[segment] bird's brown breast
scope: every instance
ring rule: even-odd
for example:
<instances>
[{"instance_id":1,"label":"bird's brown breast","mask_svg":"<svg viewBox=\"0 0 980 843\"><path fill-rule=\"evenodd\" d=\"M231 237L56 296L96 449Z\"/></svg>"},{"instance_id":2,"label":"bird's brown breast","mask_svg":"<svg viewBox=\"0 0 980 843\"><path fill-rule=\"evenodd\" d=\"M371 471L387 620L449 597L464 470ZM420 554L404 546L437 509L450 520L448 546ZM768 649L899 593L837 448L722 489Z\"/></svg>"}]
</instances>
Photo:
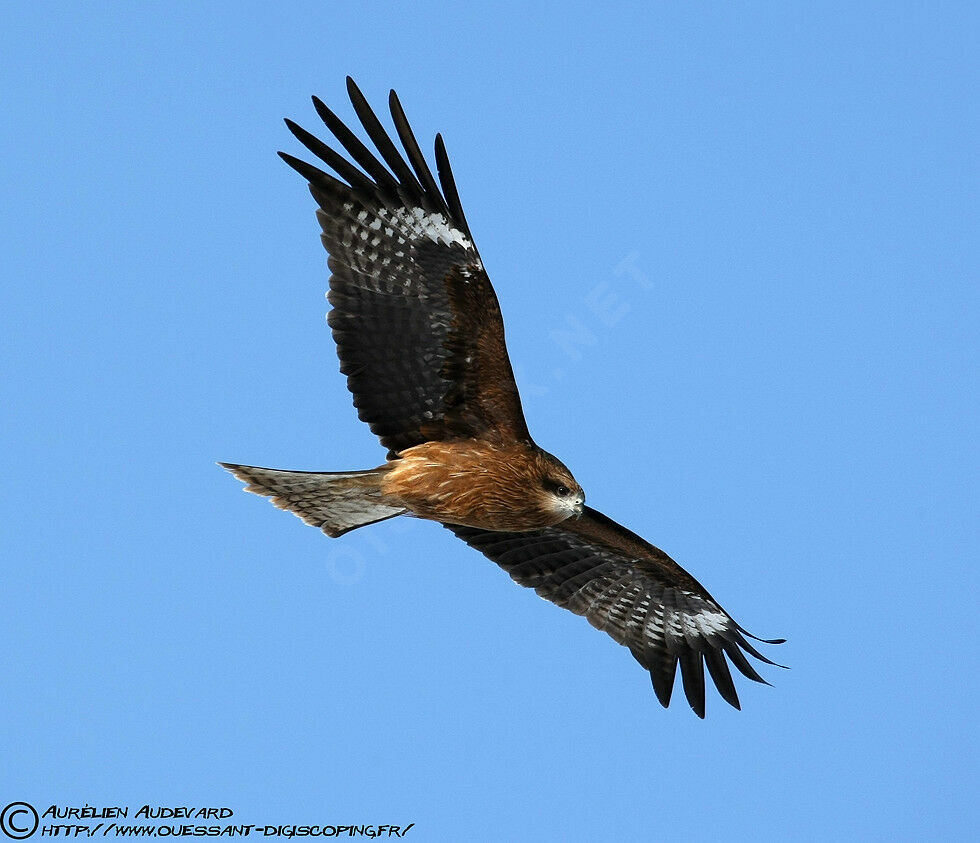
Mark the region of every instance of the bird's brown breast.
<instances>
[{"instance_id":1,"label":"bird's brown breast","mask_svg":"<svg viewBox=\"0 0 980 843\"><path fill-rule=\"evenodd\" d=\"M389 463L382 484L382 494L387 501L406 507L417 516L442 522L493 530L516 531L532 530L558 523L562 518L546 506L540 486L539 453L533 445L517 444L498 445L475 439L430 442L407 449Z\"/></svg>"}]
</instances>

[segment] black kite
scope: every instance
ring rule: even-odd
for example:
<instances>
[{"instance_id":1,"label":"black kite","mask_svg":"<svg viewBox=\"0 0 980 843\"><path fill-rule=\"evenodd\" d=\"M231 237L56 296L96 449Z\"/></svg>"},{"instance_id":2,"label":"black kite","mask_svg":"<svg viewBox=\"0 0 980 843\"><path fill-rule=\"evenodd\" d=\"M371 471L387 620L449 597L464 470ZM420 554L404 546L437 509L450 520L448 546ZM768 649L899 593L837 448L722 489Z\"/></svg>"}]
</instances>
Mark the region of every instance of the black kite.
<instances>
[{"instance_id":1,"label":"black kite","mask_svg":"<svg viewBox=\"0 0 980 843\"><path fill-rule=\"evenodd\" d=\"M438 185L425 161L394 90L388 99L394 125L407 157L403 157L352 80L347 81L353 108L384 164L319 99L312 100L320 117L357 166L291 121L285 121L295 136L343 180L282 152L282 158L310 182L331 270L328 319L357 412L388 450L386 463L371 470L338 473L298 472L225 464L247 487L334 537L361 526L403 514L438 521L544 598L578 614L628 648L650 675L659 701L668 706L678 662L687 699L699 718L705 715L705 666L723 698L737 709L740 705L726 658L749 679L764 683L745 654L774 665L746 640L747 634L696 580L656 547L584 504L584 493L567 468L531 440L506 349L500 308L464 216L442 138L435 136Z\"/></svg>"}]
</instances>

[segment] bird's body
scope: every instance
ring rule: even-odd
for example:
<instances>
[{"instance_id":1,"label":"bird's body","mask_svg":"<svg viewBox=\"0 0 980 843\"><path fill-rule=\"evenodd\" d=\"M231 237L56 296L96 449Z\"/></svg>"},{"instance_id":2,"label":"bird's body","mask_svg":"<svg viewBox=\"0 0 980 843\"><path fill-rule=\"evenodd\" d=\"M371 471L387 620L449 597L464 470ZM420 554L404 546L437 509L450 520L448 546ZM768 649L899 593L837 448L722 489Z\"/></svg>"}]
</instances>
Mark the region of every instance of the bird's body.
<instances>
[{"instance_id":1,"label":"bird's body","mask_svg":"<svg viewBox=\"0 0 980 843\"><path fill-rule=\"evenodd\" d=\"M745 639L746 634L694 579L663 552L584 504L585 495L566 466L535 444L528 431L507 351L499 305L465 220L441 136L435 139L440 186L429 170L394 92L390 96L391 115L409 162L403 158L353 82L347 81L352 104L384 164L319 99L313 101L321 118L359 168L291 121L286 123L301 142L339 175L343 182L296 158L280 153L311 185L331 271L328 320L358 413L388 449L386 463L371 469L340 473L287 471L239 465L226 465L247 487L334 537L361 526L405 514L439 522L545 598L581 615L625 645L650 673L660 703L667 706L678 663L688 701L699 716L704 716L704 667L728 703L739 705L725 655L747 677L762 682L742 651L771 664Z\"/></svg>"},{"instance_id":2,"label":"bird's body","mask_svg":"<svg viewBox=\"0 0 980 843\"><path fill-rule=\"evenodd\" d=\"M388 500L400 504L417 516L440 522L492 530L525 531L552 526L581 513L584 495L567 468L537 447L523 443L498 444L476 439L449 443L431 442L409 448L387 465L381 484L382 494ZM568 489L567 495L557 495L560 489Z\"/></svg>"}]
</instances>

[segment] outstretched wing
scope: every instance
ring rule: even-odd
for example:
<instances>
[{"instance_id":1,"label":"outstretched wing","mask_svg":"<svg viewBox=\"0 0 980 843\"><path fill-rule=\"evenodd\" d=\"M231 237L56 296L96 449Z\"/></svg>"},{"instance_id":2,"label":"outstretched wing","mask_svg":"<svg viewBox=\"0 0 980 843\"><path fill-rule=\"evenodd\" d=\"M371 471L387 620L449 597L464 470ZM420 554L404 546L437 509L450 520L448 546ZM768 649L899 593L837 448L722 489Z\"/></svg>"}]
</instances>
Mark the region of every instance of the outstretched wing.
<instances>
[{"instance_id":1,"label":"outstretched wing","mask_svg":"<svg viewBox=\"0 0 980 843\"><path fill-rule=\"evenodd\" d=\"M289 120L286 124L297 138L344 181L282 152L280 156L310 182L331 270L328 320L358 413L392 453L426 441L476 436L530 441L506 348L500 309L465 220L441 135L436 137L435 152L441 191L428 168L394 90L388 99L394 124L409 162L402 156L350 77L347 89L357 115L384 164L318 98L313 101L319 116L356 165Z\"/></svg>"},{"instance_id":2,"label":"outstretched wing","mask_svg":"<svg viewBox=\"0 0 980 843\"><path fill-rule=\"evenodd\" d=\"M656 547L588 506L580 519L568 519L557 526L529 532L496 532L445 524L455 534L506 570L517 583L535 589L540 596L587 618L590 623L630 649L637 661L650 672L655 693L664 707L669 705L678 662L686 697L696 715L705 717L705 664L721 696L735 708L741 708L725 655L746 678L767 684L746 658L746 653L768 664L776 664L761 654L745 639L752 636L739 626L694 578ZM783 641L755 639L772 645Z\"/></svg>"}]
</instances>

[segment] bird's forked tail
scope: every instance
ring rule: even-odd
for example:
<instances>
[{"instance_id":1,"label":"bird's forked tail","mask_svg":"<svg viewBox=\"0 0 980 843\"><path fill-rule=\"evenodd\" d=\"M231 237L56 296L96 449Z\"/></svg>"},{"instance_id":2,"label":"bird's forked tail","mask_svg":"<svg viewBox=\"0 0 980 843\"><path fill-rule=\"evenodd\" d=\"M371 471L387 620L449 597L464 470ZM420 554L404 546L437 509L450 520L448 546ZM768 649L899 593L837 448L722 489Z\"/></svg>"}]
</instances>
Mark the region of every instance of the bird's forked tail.
<instances>
[{"instance_id":1,"label":"bird's forked tail","mask_svg":"<svg viewBox=\"0 0 980 843\"><path fill-rule=\"evenodd\" d=\"M356 528L402 514L406 509L381 502L380 480L385 468L353 472L325 473L290 471L223 463L218 463L245 484L245 491L269 497L275 506L292 512L308 524L319 528L329 536L336 537Z\"/></svg>"}]
</instances>

